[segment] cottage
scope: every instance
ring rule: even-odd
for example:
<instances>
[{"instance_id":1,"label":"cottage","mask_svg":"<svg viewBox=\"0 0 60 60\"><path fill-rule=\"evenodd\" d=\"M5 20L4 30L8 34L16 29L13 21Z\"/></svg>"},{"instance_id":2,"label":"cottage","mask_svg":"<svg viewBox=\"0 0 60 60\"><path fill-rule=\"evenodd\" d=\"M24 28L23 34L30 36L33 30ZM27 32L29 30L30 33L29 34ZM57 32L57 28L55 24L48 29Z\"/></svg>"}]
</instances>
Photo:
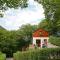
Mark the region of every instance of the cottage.
<instances>
[{"instance_id":1,"label":"cottage","mask_svg":"<svg viewBox=\"0 0 60 60\"><path fill-rule=\"evenodd\" d=\"M33 34L33 45L37 46L41 48L43 47L47 47L48 46L48 42L49 36L48 32L42 29L40 29L36 30Z\"/></svg>"}]
</instances>

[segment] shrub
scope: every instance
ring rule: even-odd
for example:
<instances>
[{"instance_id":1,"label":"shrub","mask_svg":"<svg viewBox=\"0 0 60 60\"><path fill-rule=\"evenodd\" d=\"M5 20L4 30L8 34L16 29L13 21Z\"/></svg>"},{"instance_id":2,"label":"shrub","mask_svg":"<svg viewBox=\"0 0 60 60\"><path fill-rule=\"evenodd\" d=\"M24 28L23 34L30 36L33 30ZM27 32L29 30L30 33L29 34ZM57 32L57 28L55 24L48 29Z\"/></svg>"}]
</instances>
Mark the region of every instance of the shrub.
<instances>
[{"instance_id":1,"label":"shrub","mask_svg":"<svg viewBox=\"0 0 60 60\"><path fill-rule=\"evenodd\" d=\"M56 59L60 59L60 48L42 48L44 49L39 49L28 51L22 52L18 52L14 53L14 60L48 60L51 59L49 60L53 59L55 60Z\"/></svg>"},{"instance_id":2,"label":"shrub","mask_svg":"<svg viewBox=\"0 0 60 60\"><path fill-rule=\"evenodd\" d=\"M0 52L0 60L6 60L6 55Z\"/></svg>"},{"instance_id":3,"label":"shrub","mask_svg":"<svg viewBox=\"0 0 60 60\"><path fill-rule=\"evenodd\" d=\"M53 44L59 46L60 46L60 37L52 36L50 36L49 41Z\"/></svg>"}]
</instances>

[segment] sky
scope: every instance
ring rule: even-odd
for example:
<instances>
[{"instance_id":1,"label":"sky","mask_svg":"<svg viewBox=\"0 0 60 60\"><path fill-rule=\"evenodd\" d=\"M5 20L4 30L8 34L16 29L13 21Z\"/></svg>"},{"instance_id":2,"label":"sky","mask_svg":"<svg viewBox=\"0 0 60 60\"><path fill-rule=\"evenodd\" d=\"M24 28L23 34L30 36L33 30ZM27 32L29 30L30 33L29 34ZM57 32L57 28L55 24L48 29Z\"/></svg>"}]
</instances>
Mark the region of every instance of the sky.
<instances>
[{"instance_id":1,"label":"sky","mask_svg":"<svg viewBox=\"0 0 60 60\"><path fill-rule=\"evenodd\" d=\"M38 24L41 20L45 18L44 11L42 5L38 3L33 1L34 0L29 0L28 3L28 7L23 9L20 8L20 7L17 9L12 9L14 8L10 9L9 8L6 12L5 10L4 17L2 18L0 18L0 25L7 29L8 30L15 30L20 29L18 28L22 26L21 25L29 23L30 24L35 25L33 24Z\"/></svg>"}]
</instances>

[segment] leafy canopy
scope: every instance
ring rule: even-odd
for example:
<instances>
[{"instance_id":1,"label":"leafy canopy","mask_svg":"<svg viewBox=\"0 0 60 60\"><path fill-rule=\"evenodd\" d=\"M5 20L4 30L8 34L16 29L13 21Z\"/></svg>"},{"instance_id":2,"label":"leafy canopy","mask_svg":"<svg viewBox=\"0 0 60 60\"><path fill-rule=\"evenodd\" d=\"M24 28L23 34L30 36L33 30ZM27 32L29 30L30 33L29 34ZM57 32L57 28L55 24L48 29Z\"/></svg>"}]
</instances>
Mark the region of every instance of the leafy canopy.
<instances>
[{"instance_id":1,"label":"leafy canopy","mask_svg":"<svg viewBox=\"0 0 60 60\"><path fill-rule=\"evenodd\" d=\"M45 17L48 21L48 23L51 22L50 24L53 34L57 34L59 31L60 33L59 29L60 31L60 22L59 24L60 20L60 0L37 0L39 3L43 5Z\"/></svg>"},{"instance_id":2,"label":"leafy canopy","mask_svg":"<svg viewBox=\"0 0 60 60\"><path fill-rule=\"evenodd\" d=\"M1 11L4 11L8 9L9 8L19 8L17 7L26 8L28 6L27 1L28 0L0 0L0 13L0 17L4 17L2 16L4 15Z\"/></svg>"},{"instance_id":3,"label":"leafy canopy","mask_svg":"<svg viewBox=\"0 0 60 60\"><path fill-rule=\"evenodd\" d=\"M44 14L45 12L45 16L47 19L54 20L59 20L60 18L60 0L37 0L38 2L42 4L45 11Z\"/></svg>"}]
</instances>

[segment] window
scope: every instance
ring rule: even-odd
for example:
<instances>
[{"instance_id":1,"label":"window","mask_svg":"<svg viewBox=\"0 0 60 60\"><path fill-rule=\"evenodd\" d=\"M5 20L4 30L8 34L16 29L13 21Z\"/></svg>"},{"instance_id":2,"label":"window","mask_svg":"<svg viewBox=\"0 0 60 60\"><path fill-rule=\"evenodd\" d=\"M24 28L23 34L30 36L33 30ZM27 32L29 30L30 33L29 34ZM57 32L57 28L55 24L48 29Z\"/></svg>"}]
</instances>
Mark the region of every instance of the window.
<instances>
[{"instance_id":1,"label":"window","mask_svg":"<svg viewBox=\"0 0 60 60\"><path fill-rule=\"evenodd\" d=\"M44 39L44 43L42 45L43 48L46 48L47 46L47 39Z\"/></svg>"}]
</instances>

